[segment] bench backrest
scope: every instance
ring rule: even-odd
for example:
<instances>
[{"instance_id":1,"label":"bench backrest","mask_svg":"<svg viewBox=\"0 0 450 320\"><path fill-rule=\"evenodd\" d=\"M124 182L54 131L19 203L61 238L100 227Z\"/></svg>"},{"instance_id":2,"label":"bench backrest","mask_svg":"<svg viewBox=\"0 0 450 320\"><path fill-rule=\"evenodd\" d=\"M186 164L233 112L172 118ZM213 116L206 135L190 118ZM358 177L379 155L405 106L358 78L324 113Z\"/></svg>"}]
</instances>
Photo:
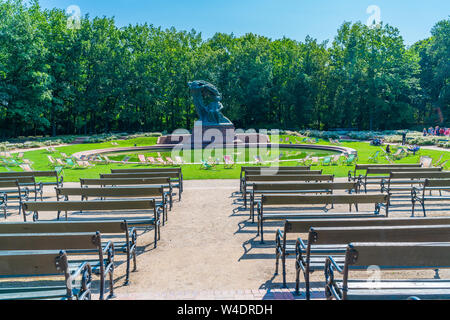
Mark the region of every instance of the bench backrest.
<instances>
[{"instance_id":1,"label":"bench backrest","mask_svg":"<svg viewBox=\"0 0 450 320\"><path fill-rule=\"evenodd\" d=\"M388 203L389 199L389 195L385 194L373 194L335 195L267 195L262 194L261 202L264 206L271 205L289 205L312 204L353 204L372 203L377 204L384 203Z\"/></svg>"},{"instance_id":2,"label":"bench backrest","mask_svg":"<svg viewBox=\"0 0 450 320\"><path fill-rule=\"evenodd\" d=\"M369 168L393 168L404 167L409 168L407 167L414 168L418 168L422 167L422 164L356 164L355 167L355 171L360 170L366 170Z\"/></svg>"},{"instance_id":3,"label":"bench backrest","mask_svg":"<svg viewBox=\"0 0 450 320\"><path fill-rule=\"evenodd\" d=\"M276 181L329 181L333 181L335 176L331 175L326 175L316 174L308 175L302 174L300 175L274 175L260 176L262 175L250 176L251 175L246 176L246 181L249 182Z\"/></svg>"},{"instance_id":4,"label":"bench backrest","mask_svg":"<svg viewBox=\"0 0 450 320\"><path fill-rule=\"evenodd\" d=\"M252 166L245 166L241 167L241 173L245 172L247 170L262 170L271 169L271 170L276 168L277 169L280 171L302 170L309 170L312 168L309 166L256 166L258 167Z\"/></svg>"},{"instance_id":5,"label":"bench backrest","mask_svg":"<svg viewBox=\"0 0 450 320\"><path fill-rule=\"evenodd\" d=\"M440 172L444 169L440 167L438 168L425 168L417 167L409 168L405 167L385 168L377 168L369 167L366 172L366 175L373 174L389 174L392 172Z\"/></svg>"},{"instance_id":6,"label":"bench backrest","mask_svg":"<svg viewBox=\"0 0 450 320\"><path fill-rule=\"evenodd\" d=\"M446 179L450 179L450 172L448 171L443 171L441 172L391 172L390 176L390 180L393 179Z\"/></svg>"},{"instance_id":7,"label":"bench backrest","mask_svg":"<svg viewBox=\"0 0 450 320\"><path fill-rule=\"evenodd\" d=\"M55 188L56 192L58 196L74 196L97 197L117 197L121 198L132 197L149 197L162 196L164 193L164 188L160 186L154 187L129 187L115 188L111 187L99 188Z\"/></svg>"},{"instance_id":8,"label":"bench backrest","mask_svg":"<svg viewBox=\"0 0 450 320\"><path fill-rule=\"evenodd\" d=\"M179 178L181 173L177 172L146 172L144 173L128 173L106 174L101 174L100 177L102 179L118 179L149 178L157 178L164 177L175 178Z\"/></svg>"},{"instance_id":9,"label":"bench backrest","mask_svg":"<svg viewBox=\"0 0 450 320\"><path fill-rule=\"evenodd\" d=\"M164 178L145 178L123 179L80 179L81 186L115 186L138 185L171 185L170 178L166 177Z\"/></svg>"},{"instance_id":10,"label":"bench backrest","mask_svg":"<svg viewBox=\"0 0 450 320\"><path fill-rule=\"evenodd\" d=\"M0 250L58 250L62 249L67 250L93 250L101 248L101 234L98 232L85 232L81 233L46 233L24 234L17 233L13 234L0 234Z\"/></svg>"},{"instance_id":11,"label":"bench backrest","mask_svg":"<svg viewBox=\"0 0 450 320\"><path fill-rule=\"evenodd\" d=\"M20 189L18 180L0 180L0 194L2 191L1 189L8 188L17 188L19 191Z\"/></svg>"},{"instance_id":12,"label":"bench backrest","mask_svg":"<svg viewBox=\"0 0 450 320\"><path fill-rule=\"evenodd\" d=\"M362 242L364 243L351 242L348 247L346 257L347 265L354 267L376 265L382 267L402 268L407 267L422 267L427 268L446 267L450 267L450 243L396 243L394 242L378 243Z\"/></svg>"},{"instance_id":13,"label":"bench backrest","mask_svg":"<svg viewBox=\"0 0 450 320\"><path fill-rule=\"evenodd\" d=\"M245 175L246 177L250 175L252 176L259 175L293 175L304 174L308 175L315 174L322 174L322 170L307 170L303 169L295 170L278 170L278 167L272 167L274 168L256 169L249 169L245 170Z\"/></svg>"},{"instance_id":14,"label":"bench backrest","mask_svg":"<svg viewBox=\"0 0 450 320\"><path fill-rule=\"evenodd\" d=\"M450 225L450 217L415 218L388 218L380 217L375 219L371 218L358 218L338 219L332 220L326 219L286 220L284 229L286 233L308 233L311 228L336 227L365 227L369 226L378 227L396 226L429 225Z\"/></svg>"},{"instance_id":15,"label":"bench backrest","mask_svg":"<svg viewBox=\"0 0 450 320\"><path fill-rule=\"evenodd\" d=\"M176 172L180 173L182 172L182 168L180 167L178 168L152 168L132 169L111 169L111 173L114 174L133 173L139 173L166 172Z\"/></svg>"},{"instance_id":16,"label":"bench backrest","mask_svg":"<svg viewBox=\"0 0 450 320\"><path fill-rule=\"evenodd\" d=\"M110 220L103 220L99 221L72 221L68 222L64 221L28 222L9 222L0 224L0 234L31 233L64 233L87 232L96 232L98 231L102 234L116 234L125 233L127 230L127 225L132 221Z\"/></svg>"},{"instance_id":17,"label":"bench backrest","mask_svg":"<svg viewBox=\"0 0 450 320\"><path fill-rule=\"evenodd\" d=\"M56 171L34 171L30 172L4 172L0 173L0 179L4 178L15 177L32 177L30 176L39 177L58 177L58 172Z\"/></svg>"},{"instance_id":18,"label":"bench backrest","mask_svg":"<svg viewBox=\"0 0 450 320\"><path fill-rule=\"evenodd\" d=\"M10 181L16 181L20 184L31 184L31 185L35 184L35 177L33 176L29 177L16 177L4 178L0 178L0 184L1 182Z\"/></svg>"},{"instance_id":19,"label":"bench backrest","mask_svg":"<svg viewBox=\"0 0 450 320\"><path fill-rule=\"evenodd\" d=\"M241 169L240 178L242 179L246 174L245 170L272 170L276 169L279 171L286 171L286 172L294 170L294 171L301 170L311 170L311 166L256 166L242 166Z\"/></svg>"},{"instance_id":20,"label":"bench backrest","mask_svg":"<svg viewBox=\"0 0 450 320\"><path fill-rule=\"evenodd\" d=\"M32 212L59 211L103 211L126 210L136 210L155 209L156 207L154 198L147 200L125 200L103 201L67 201L45 202L24 202L23 207L24 211Z\"/></svg>"},{"instance_id":21,"label":"bench backrest","mask_svg":"<svg viewBox=\"0 0 450 320\"><path fill-rule=\"evenodd\" d=\"M331 183L253 183L253 191L284 191L307 190L354 190L358 187L358 183L346 182L335 182Z\"/></svg>"},{"instance_id":22,"label":"bench backrest","mask_svg":"<svg viewBox=\"0 0 450 320\"><path fill-rule=\"evenodd\" d=\"M364 227L360 226L356 227L311 227L309 234L308 243L312 245L325 244L348 244L354 242L450 242L450 225L404 226L372 226Z\"/></svg>"},{"instance_id":23,"label":"bench backrest","mask_svg":"<svg viewBox=\"0 0 450 320\"><path fill-rule=\"evenodd\" d=\"M62 267L67 265L67 256L65 252L53 251L0 251L0 277L17 276L28 276L45 275L64 274L66 270Z\"/></svg>"},{"instance_id":24,"label":"bench backrest","mask_svg":"<svg viewBox=\"0 0 450 320\"><path fill-rule=\"evenodd\" d=\"M450 179L444 179L434 180L426 179L424 185L425 189L427 187L450 187Z\"/></svg>"}]
</instances>

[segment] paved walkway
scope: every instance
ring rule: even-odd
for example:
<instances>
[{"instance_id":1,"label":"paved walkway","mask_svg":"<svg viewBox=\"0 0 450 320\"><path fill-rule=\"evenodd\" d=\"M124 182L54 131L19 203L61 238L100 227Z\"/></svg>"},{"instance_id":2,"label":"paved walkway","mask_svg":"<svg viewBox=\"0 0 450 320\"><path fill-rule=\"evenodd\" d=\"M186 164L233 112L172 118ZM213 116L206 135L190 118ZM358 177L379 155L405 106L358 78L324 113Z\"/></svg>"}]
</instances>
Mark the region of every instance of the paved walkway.
<instances>
[{"instance_id":1,"label":"paved walkway","mask_svg":"<svg viewBox=\"0 0 450 320\"><path fill-rule=\"evenodd\" d=\"M243 210L240 195L235 194L239 185L239 180L197 180L185 182L185 189L181 202L175 202L173 210L169 214L169 219L166 225L161 228L161 240L155 250L153 246L153 231L142 235L138 239L138 256L137 261L138 271L131 274L129 286L124 286L125 263L123 255L116 255L118 266L115 270L115 292L117 300L164 300L169 299L184 300L188 299L215 300L278 300L304 299L304 295L294 296L295 278L294 256L290 256L287 261L287 275L288 289L282 289L281 275L274 275L275 267L275 231L284 224L267 222L265 230L265 244L261 244L256 236L256 224L250 223L248 210ZM316 272L311 275L312 299L324 299L324 272ZM389 214L393 217L410 217L411 204L409 200L394 200ZM45 193L46 201L55 200L54 188L47 187ZM447 215L448 209L439 207L430 211L430 216L442 213ZM15 211L10 214L7 221L24 221ZM41 220L55 220L55 213L42 213ZM336 205L335 211L347 211L349 207ZM69 218L73 217L80 218L88 213L70 214ZM361 211L373 210L373 206L360 206ZM66 183L65 187L75 187L78 183ZM98 278L95 277L95 289L98 293ZM440 275L450 277L450 272L444 273ZM304 293L304 285L302 276L302 293ZM429 277L433 277L434 273L430 271ZM299 236L295 234L289 241ZM93 299L99 298L97 293Z\"/></svg>"},{"instance_id":2,"label":"paved walkway","mask_svg":"<svg viewBox=\"0 0 450 320\"><path fill-rule=\"evenodd\" d=\"M281 276L274 276L275 264L274 229L268 228L266 242L263 246L256 237L256 225L248 222L249 212L239 210L242 204L240 197L232 193L238 190L239 180L208 180L206 181L186 181L182 201L175 204L173 211L169 215L168 224L161 229L161 240L157 249L141 254L138 259L138 272L131 275L131 283L128 287L119 286L116 290L117 299L133 300L140 299L187 299L226 300L240 299L251 300L274 299L304 299L304 296L293 296L294 260L288 260L289 273L288 278L290 289L281 289ZM323 284L313 282L313 296L324 299Z\"/></svg>"}]
</instances>

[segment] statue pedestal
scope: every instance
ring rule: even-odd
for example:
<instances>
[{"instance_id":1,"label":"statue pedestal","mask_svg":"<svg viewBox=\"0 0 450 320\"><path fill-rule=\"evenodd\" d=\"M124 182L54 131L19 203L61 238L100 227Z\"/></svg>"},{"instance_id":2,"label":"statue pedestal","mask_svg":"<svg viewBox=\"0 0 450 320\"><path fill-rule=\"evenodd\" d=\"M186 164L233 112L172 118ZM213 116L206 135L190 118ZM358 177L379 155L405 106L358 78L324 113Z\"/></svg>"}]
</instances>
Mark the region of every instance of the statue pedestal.
<instances>
[{"instance_id":1,"label":"statue pedestal","mask_svg":"<svg viewBox=\"0 0 450 320\"><path fill-rule=\"evenodd\" d=\"M233 144L235 139L235 128L233 124L203 125L197 122L194 127L192 135L191 143L195 145L214 144L218 144L222 145L229 144Z\"/></svg>"}]
</instances>

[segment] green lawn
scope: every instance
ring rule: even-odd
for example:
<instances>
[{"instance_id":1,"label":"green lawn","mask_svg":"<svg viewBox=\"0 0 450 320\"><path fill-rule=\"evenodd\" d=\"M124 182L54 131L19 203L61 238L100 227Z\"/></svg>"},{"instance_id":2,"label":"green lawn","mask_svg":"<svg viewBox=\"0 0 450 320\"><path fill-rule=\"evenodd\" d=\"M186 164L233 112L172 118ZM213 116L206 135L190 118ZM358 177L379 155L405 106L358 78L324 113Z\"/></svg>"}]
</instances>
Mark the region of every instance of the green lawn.
<instances>
[{"instance_id":1,"label":"green lawn","mask_svg":"<svg viewBox=\"0 0 450 320\"><path fill-rule=\"evenodd\" d=\"M118 146L114 146L109 142L105 143L85 144L75 145L56 148L57 152L52 154L44 150L38 150L26 152L24 157L34 162L33 170L51 170L47 156L50 155L55 158L60 158L60 151L70 156L74 153L82 151L118 147L127 147L155 145L157 140L155 137L145 137L128 140L117 140ZM232 169L225 169L223 165L218 165L215 169L205 170L200 169L200 165L183 165L183 172L185 180L202 179L235 179L239 178L241 165L237 165ZM65 182L77 182L79 178L97 178L100 173L109 173L111 169L122 168L139 168L144 166L133 164L114 164L108 165L98 164L92 168L75 169L65 168L63 173ZM359 158L357 163L368 163L368 158L378 151L384 156L383 148L371 146L369 143L361 142L343 142L342 146L349 147L357 150ZM415 156L409 156L400 160L395 161L395 163L418 163L421 156L431 156L436 162L443 155L443 160L450 159L450 152L420 149L422 150ZM354 166L336 165L331 166L313 166L313 170L322 169L325 174L333 174L337 177L346 177L349 171ZM282 166L297 165L297 161L289 161L281 163ZM390 163L383 157L379 157L378 163ZM299 142L302 138L289 137L292 142ZM320 140L318 144L327 145L331 144L327 141ZM7 171L7 167L1 166L0 171ZM13 171L20 171L20 168L8 168ZM392 153L395 153L397 147L392 147ZM279 137L284 139L288 136L281 136Z\"/></svg>"}]
</instances>

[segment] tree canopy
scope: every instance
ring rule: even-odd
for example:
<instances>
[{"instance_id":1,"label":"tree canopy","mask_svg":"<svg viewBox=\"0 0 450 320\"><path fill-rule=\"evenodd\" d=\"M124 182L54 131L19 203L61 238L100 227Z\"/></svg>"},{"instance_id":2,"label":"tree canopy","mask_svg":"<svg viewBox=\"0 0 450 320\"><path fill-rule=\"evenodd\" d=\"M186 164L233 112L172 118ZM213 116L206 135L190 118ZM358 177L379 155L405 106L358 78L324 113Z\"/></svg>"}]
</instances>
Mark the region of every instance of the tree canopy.
<instances>
[{"instance_id":1,"label":"tree canopy","mask_svg":"<svg viewBox=\"0 0 450 320\"><path fill-rule=\"evenodd\" d=\"M167 30L148 24L139 24L118 28L113 18L83 16L79 28L68 28L68 15L61 9L44 10L36 0L28 4L21 0L0 0L0 117L0 138L28 135L84 134L117 131L170 131L179 128L191 129L197 117L187 84L191 80L205 80L217 86L223 95L224 113L238 128L327 129L338 128L356 128L360 130L382 130L427 127L431 125L446 125L450 116L450 18L437 22L431 31L432 36L407 47L397 28L386 24L371 28L360 22L342 24L332 42L321 43L309 37L302 42L285 38L273 40L263 36L248 34L240 37L219 33L206 40L196 30L180 31L173 28Z\"/></svg>"}]
</instances>

